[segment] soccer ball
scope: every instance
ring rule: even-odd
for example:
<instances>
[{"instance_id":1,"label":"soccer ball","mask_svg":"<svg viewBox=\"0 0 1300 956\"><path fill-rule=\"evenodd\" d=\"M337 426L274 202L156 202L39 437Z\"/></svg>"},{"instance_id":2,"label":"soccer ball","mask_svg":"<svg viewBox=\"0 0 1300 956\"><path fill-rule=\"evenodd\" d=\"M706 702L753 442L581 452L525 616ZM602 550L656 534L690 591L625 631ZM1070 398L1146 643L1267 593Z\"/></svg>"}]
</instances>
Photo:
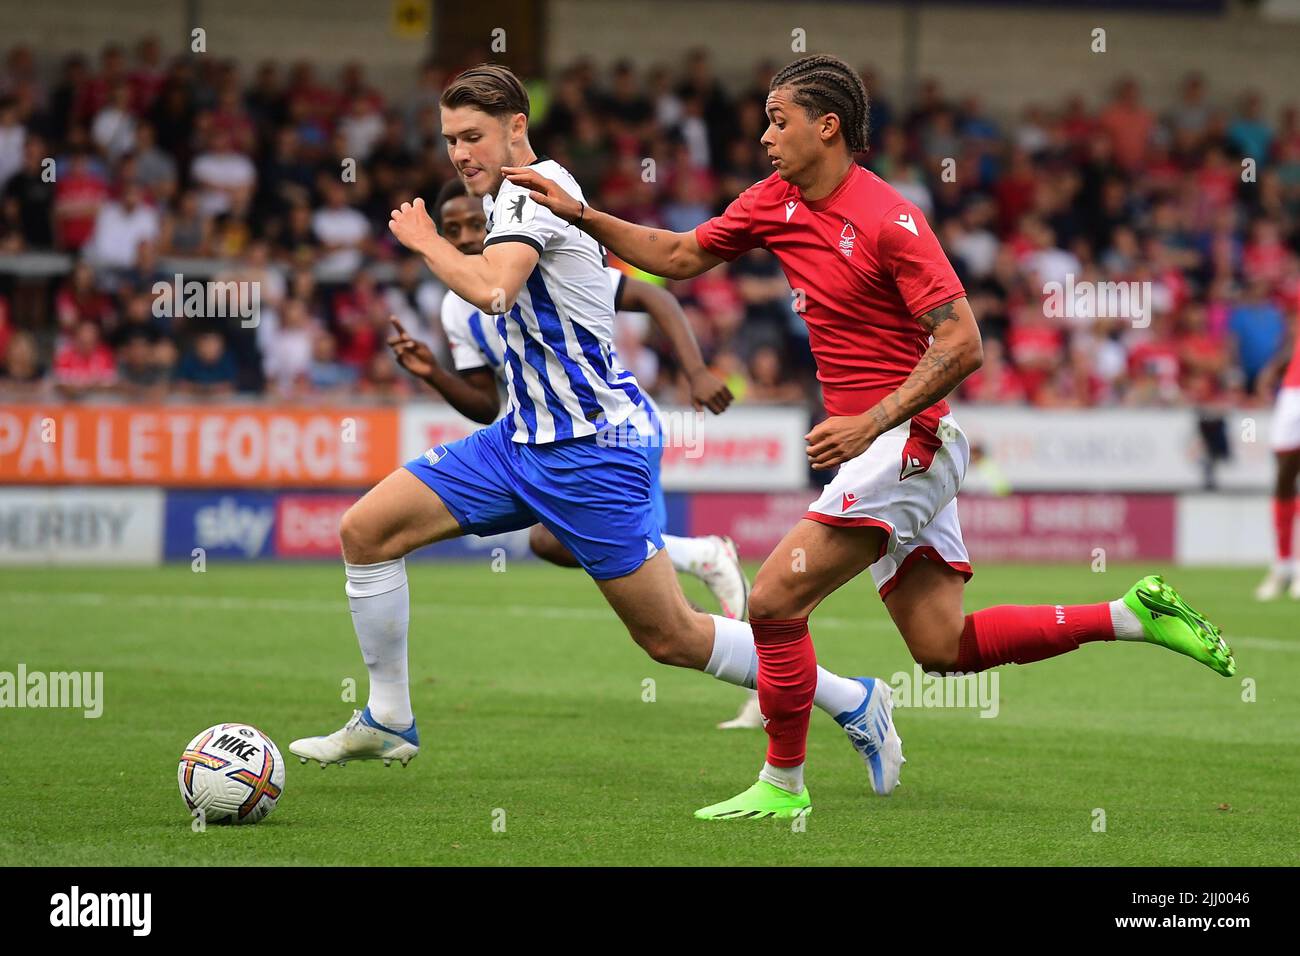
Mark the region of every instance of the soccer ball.
<instances>
[{"instance_id":1,"label":"soccer ball","mask_svg":"<svg viewBox=\"0 0 1300 956\"><path fill-rule=\"evenodd\" d=\"M269 737L253 726L240 723L224 723L210 727L193 738L182 755L178 767L178 780L181 794L191 812L209 823L254 824L265 818L275 808L283 791L285 776L284 762L278 749Z\"/></svg>"}]
</instances>

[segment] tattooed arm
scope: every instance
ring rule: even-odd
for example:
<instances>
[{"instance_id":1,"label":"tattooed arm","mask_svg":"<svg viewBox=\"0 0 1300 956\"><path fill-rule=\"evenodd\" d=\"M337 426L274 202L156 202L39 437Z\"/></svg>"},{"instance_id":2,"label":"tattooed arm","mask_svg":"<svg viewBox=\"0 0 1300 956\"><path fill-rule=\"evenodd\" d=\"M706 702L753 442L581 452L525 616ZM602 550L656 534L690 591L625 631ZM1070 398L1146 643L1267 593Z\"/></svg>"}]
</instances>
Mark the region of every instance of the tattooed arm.
<instances>
[{"instance_id":1,"label":"tattooed arm","mask_svg":"<svg viewBox=\"0 0 1300 956\"><path fill-rule=\"evenodd\" d=\"M807 435L809 462L815 470L829 469L860 455L876 438L947 396L965 378L982 365L982 348L979 330L967 299L962 297L923 314L918 321L932 335L932 343L903 384L861 415L827 418Z\"/></svg>"}]
</instances>

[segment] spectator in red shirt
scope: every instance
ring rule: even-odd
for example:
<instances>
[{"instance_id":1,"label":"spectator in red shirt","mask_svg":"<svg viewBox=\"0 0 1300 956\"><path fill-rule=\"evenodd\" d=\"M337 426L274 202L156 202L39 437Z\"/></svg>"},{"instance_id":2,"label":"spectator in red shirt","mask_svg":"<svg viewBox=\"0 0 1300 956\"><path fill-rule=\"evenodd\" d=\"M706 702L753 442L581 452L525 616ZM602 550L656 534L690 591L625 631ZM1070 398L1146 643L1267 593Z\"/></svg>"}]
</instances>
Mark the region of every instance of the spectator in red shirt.
<instances>
[{"instance_id":1,"label":"spectator in red shirt","mask_svg":"<svg viewBox=\"0 0 1300 956\"><path fill-rule=\"evenodd\" d=\"M1288 251L1282 240L1281 233L1275 220L1265 218L1255 222L1251 229L1251 239L1243 250L1242 264L1247 280L1261 280L1271 283L1277 283L1282 277L1287 265Z\"/></svg>"},{"instance_id":2,"label":"spectator in red shirt","mask_svg":"<svg viewBox=\"0 0 1300 956\"><path fill-rule=\"evenodd\" d=\"M1206 151L1203 164L1194 176L1201 220L1208 221L1231 205L1241 181L1241 167L1230 160L1222 148L1213 145Z\"/></svg>"},{"instance_id":3,"label":"spectator in red shirt","mask_svg":"<svg viewBox=\"0 0 1300 956\"><path fill-rule=\"evenodd\" d=\"M1173 319L1166 313L1155 313L1148 335L1131 349L1128 362L1130 382L1125 398L1126 404L1165 405L1178 403L1181 397L1180 389L1181 353L1180 343L1173 333Z\"/></svg>"},{"instance_id":4,"label":"spectator in red shirt","mask_svg":"<svg viewBox=\"0 0 1300 956\"><path fill-rule=\"evenodd\" d=\"M112 352L102 340L99 327L94 322L84 321L78 325L72 338L57 351L54 364L54 379L59 391L67 398L80 398L99 390L113 387L116 382L116 366Z\"/></svg>"},{"instance_id":5,"label":"spectator in red shirt","mask_svg":"<svg viewBox=\"0 0 1300 956\"><path fill-rule=\"evenodd\" d=\"M1026 394L1032 399L1039 388L1061 365L1063 358L1064 330L1043 315L1043 306L1036 301L1015 309L1011 326L1007 336L1007 346L1010 357L1024 385Z\"/></svg>"},{"instance_id":6,"label":"spectator in red shirt","mask_svg":"<svg viewBox=\"0 0 1300 956\"><path fill-rule=\"evenodd\" d=\"M1181 370L1181 387L1187 401L1203 405L1222 399L1229 390L1230 371L1233 355L1226 337L1212 335L1208 329L1206 308L1198 303L1190 303L1180 315L1178 340Z\"/></svg>"},{"instance_id":7,"label":"spectator in red shirt","mask_svg":"<svg viewBox=\"0 0 1300 956\"><path fill-rule=\"evenodd\" d=\"M984 361L982 367L967 378L961 387L960 393L963 399L974 402L997 404L1020 404L1026 401L1027 395L1024 382L1019 374L1006 360L1006 352L1002 341L988 337L984 342Z\"/></svg>"},{"instance_id":8,"label":"spectator in red shirt","mask_svg":"<svg viewBox=\"0 0 1300 956\"><path fill-rule=\"evenodd\" d=\"M382 113L385 107L384 97L367 83L364 66L356 60L345 63L340 74L340 92L336 101L340 103L351 103L358 99L363 100L366 109L371 112Z\"/></svg>"},{"instance_id":9,"label":"spectator in red shirt","mask_svg":"<svg viewBox=\"0 0 1300 956\"><path fill-rule=\"evenodd\" d=\"M108 104L111 92L118 84L126 81L125 59L121 47L114 44L106 45L101 54L101 69L80 87L76 100L75 117L78 122L89 123L98 112Z\"/></svg>"},{"instance_id":10,"label":"spectator in red shirt","mask_svg":"<svg viewBox=\"0 0 1300 956\"><path fill-rule=\"evenodd\" d=\"M54 210L57 245L62 249L75 251L81 248L91 236L100 206L108 199L109 191L106 181L93 167L87 154L79 151L72 155L65 171L61 163L55 191Z\"/></svg>"},{"instance_id":11,"label":"spectator in red shirt","mask_svg":"<svg viewBox=\"0 0 1300 956\"><path fill-rule=\"evenodd\" d=\"M1074 160L1082 162L1087 158L1087 143L1096 130L1096 122L1087 109L1082 96L1077 93L1069 97L1059 123L1061 135L1069 146Z\"/></svg>"},{"instance_id":12,"label":"spectator in red shirt","mask_svg":"<svg viewBox=\"0 0 1300 956\"><path fill-rule=\"evenodd\" d=\"M1016 150L1012 156L1009 171L995 184L994 193L998 207L999 232L1005 236L1012 232L1025 214L1032 208L1037 184L1037 178L1029 155L1022 150Z\"/></svg>"},{"instance_id":13,"label":"spectator in red shirt","mask_svg":"<svg viewBox=\"0 0 1300 956\"><path fill-rule=\"evenodd\" d=\"M1049 406L1067 408L1083 408L1095 405L1105 388L1105 383L1093 367L1092 357L1086 348L1073 348L1069 359L1057 375L1047 381L1036 398L1038 406Z\"/></svg>"},{"instance_id":14,"label":"spectator in red shirt","mask_svg":"<svg viewBox=\"0 0 1300 956\"><path fill-rule=\"evenodd\" d=\"M1112 141L1116 162L1126 170L1135 171L1140 167L1145 157L1155 120L1154 115L1141 104L1138 86L1132 78L1124 78L1118 85L1114 99L1098 118L1098 126Z\"/></svg>"},{"instance_id":15,"label":"spectator in red shirt","mask_svg":"<svg viewBox=\"0 0 1300 956\"><path fill-rule=\"evenodd\" d=\"M224 88L219 95L217 106L208 119L210 131L222 133L234 151L247 154L252 153L255 147L254 126L244 107L238 86L232 84Z\"/></svg>"},{"instance_id":16,"label":"spectator in red shirt","mask_svg":"<svg viewBox=\"0 0 1300 956\"><path fill-rule=\"evenodd\" d=\"M338 358L364 373L372 355L383 346L386 330L383 326L376 328L370 317L378 310L386 313L387 303L378 290L372 273L364 269L356 275L351 288L345 288L335 295L333 309L336 321L336 330L341 342Z\"/></svg>"},{"instance_id":17,"label":"spectator in red shirt","mask_svg":"<svg viewBox=\"0 0 1300 956\"><path fill-rule=\"evenodd\" d=\"M80 323L89 321L101 327L111 323L115 312L112 298L96 288L94 270L88 262L81 260L55 296L55 312L59 329L63 334L71 334Z\"/></svg>"},{"instance_id":18,"label":"spectator in red shirt","mask_svg":"<svg viewBox=\"0 0 1300 956\"><path fill-rule=\"evenodd\" d=\"M162 64L162 53L157 37L148 36L141 39L136 48L136 64L128 76L133 108L137 116L145 115L152 107L162 89L166 74Z\"/></svg>"}]
</instances>

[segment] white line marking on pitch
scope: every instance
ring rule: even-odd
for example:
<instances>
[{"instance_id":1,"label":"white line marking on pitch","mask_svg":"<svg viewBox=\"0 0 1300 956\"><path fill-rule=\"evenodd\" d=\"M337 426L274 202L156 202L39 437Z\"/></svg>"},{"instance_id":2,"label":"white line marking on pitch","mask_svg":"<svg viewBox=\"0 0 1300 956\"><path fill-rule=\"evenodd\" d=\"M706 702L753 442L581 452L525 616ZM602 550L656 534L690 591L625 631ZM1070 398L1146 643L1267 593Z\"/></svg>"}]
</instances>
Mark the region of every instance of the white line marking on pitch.
<instances>
[{"instance_id":1,"label":"white line marking on pitch","mask_svg":"<svg viewBox=\"0 0 1300 956\"><path fill-rule=\"evenodd\" d=\"M196 610L347 614L346 598L329 601L302 599L232 597L204 597L192 595L166 595L148 594L126 595L97 592L50 592L46 593L0 592L0 600L13 604L109 606L161 609L170 608ZM410 610L435 614L462 612L482 613L503 613L514 616L539 618L616 621L617 617L610 608L536 605L510 605L436 604L413 602ZM834 617L816 617L814 627L894 632L893 622Z\"/></svg>"},{"instance_id":2,"label":"white line marking on pitch","mask_svg":"<svg viewBox=\"0 0 1300 956\"><path fill-rule=\"evenodd\" d=\"M46 593L0 592L0 599L12 604L70 604L86 606L120 606L157 609L170 608L200 610L346 614L347 604L344 598L328 601L303 599L229 597L204 597L192 595L165 595L149 594L125 595L96 592L52 592ZM518 617L585 620L614 621L616 616L610 608L537 605L511 605L437 604L412 602L411 610L436 614L457 613L501 613ZM818 628L894 632L893 622L828 616L812 618L813 629ZM1263 637L1228 635L1229 642L1235 648L1292 653L1300 652L1300 643Z\"/></svg>"}]
</instances>

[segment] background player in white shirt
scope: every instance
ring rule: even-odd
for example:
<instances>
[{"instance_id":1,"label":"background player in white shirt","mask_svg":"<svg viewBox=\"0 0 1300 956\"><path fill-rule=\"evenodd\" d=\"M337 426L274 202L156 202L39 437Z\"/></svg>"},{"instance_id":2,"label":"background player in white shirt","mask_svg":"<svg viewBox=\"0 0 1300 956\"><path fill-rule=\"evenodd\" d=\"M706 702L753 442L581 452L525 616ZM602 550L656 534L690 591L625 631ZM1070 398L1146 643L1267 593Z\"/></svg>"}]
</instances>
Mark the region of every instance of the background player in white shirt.
<instances>
[{"instance_id":1,"label":"background player in white shirt","mask_svg":"<svg viewBox=\"0 0 1300 956\"><path fill-rule=\"evenodd\" d=\"M430 347L410 337L396 319L392 321L398 333L388 340L403 368L435 389L460 413L484 426L495 421L500 413L501 384L506 376L503 348L493 317L486 315L452 291L446 292L440 311L456 371L452 374L439 365ZM688 378L693 406L719 414L734 400L726 384L707 368L681 308L669 292L610 267L606 269L614 295L615 311L645 311L673 345ZM740 565L733 541L717 536L687 537L664 534L663 542L675 569L699 578L718 601L724 615L733 618L744 618L749 583ZM462 182L456 178L442 187L432 212L440 234L465 255L481 254L486 233L486 218L481 201L468 195ZM654 496L661 528L667 518L658 469L663 437L658 409L644 392L642 405L630 420L647 441L646 452L651 466ZM530 528L530 547L537 556L556 565L575 568L581 566L568 549L542 524ZM756 692L750 691L737 717L718 726L726 728L761 728Z\"/></svg>"}]
</instances>

